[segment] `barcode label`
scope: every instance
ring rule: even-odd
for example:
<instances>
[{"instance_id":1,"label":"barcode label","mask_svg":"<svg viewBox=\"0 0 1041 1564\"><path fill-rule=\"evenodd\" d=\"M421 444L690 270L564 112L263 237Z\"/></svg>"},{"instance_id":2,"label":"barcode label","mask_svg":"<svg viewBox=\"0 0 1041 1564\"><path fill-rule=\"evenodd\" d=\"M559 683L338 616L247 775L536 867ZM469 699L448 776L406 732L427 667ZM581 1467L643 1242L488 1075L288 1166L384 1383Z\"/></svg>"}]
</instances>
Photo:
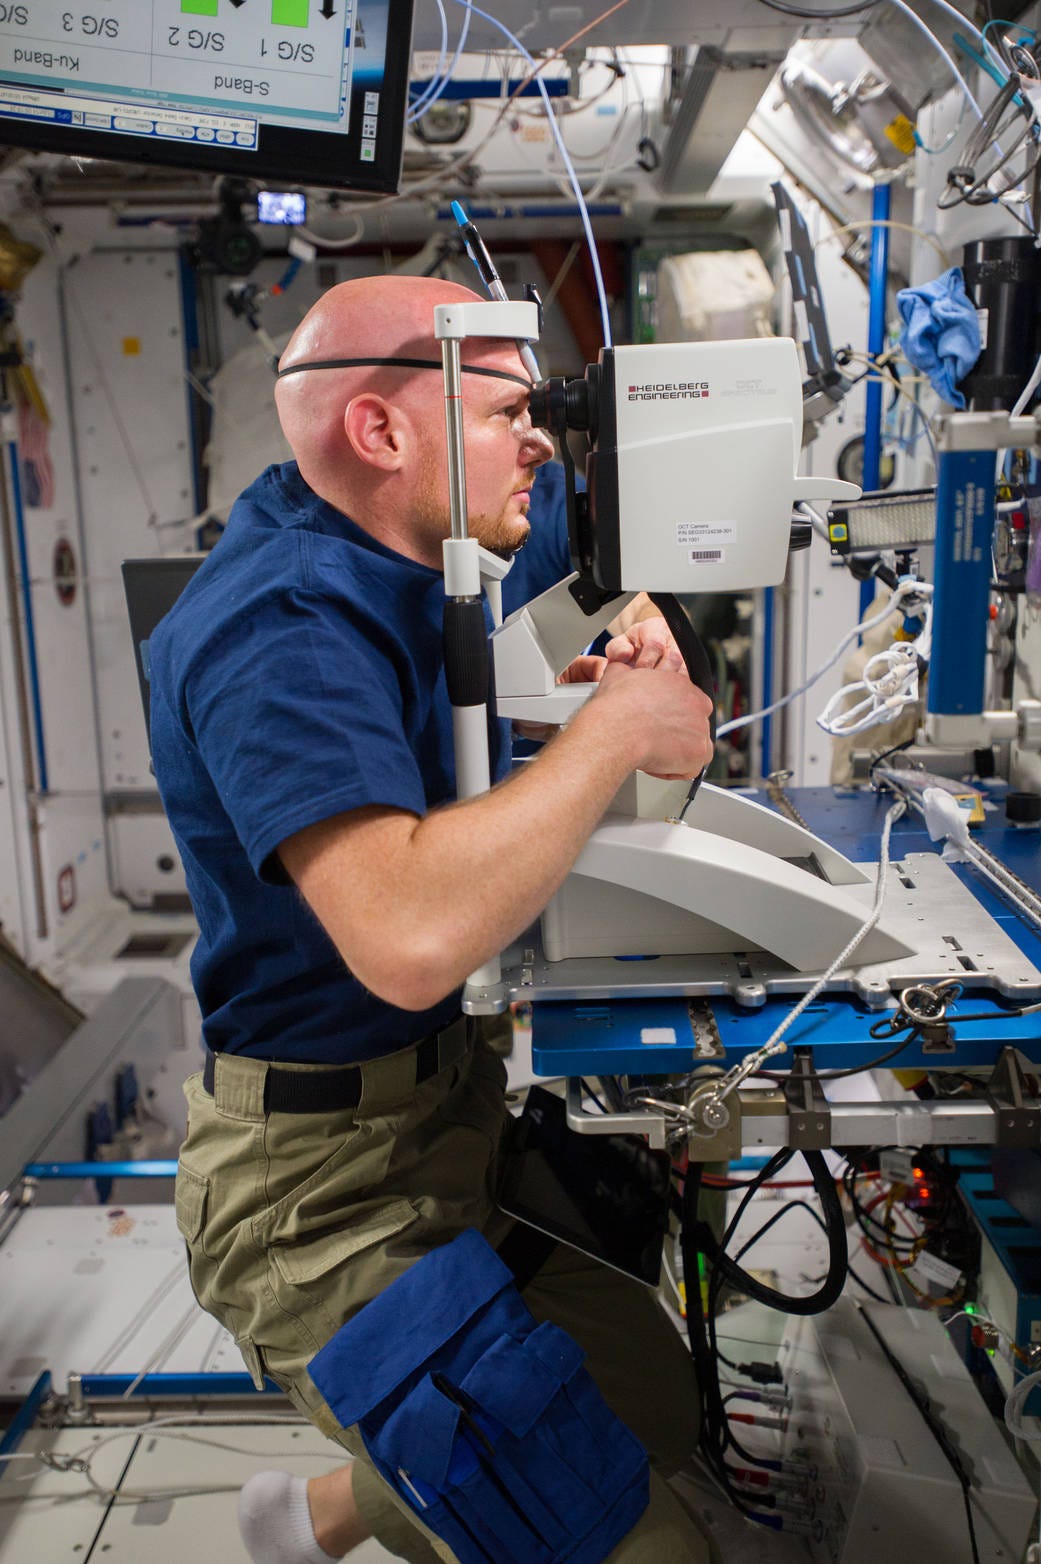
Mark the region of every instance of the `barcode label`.
<instances>
[{"instance_id":1,"label":"barcode label","mask_svg":"<svg viewBox=\"0 0 1041 1564\"><path fill-rule=\"evenodd\" d=\"M720 563L725 560L725 551L718 549L691 549L688 554L689 562L693 564Z\"/></svg>"}]
</instances>

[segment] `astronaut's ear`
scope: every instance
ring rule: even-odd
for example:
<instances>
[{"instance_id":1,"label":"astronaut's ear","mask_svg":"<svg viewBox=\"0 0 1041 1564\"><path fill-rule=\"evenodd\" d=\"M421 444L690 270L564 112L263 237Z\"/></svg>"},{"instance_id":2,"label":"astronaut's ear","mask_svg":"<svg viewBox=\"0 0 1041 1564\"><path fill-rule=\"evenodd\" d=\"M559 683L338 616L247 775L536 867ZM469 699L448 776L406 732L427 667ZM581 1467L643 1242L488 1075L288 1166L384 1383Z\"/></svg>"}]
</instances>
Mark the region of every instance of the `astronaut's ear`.
<instances>
[{"instance_id":1,"label":"astronaut's ear","mask_svg":"<svg viewBox=\"0 0 1041 1564\"><path fill-rule=\"evenodd\" d=\"M346 438L360 460L387 471L399 470L403 457L403 443L399 417L392 406L376 393L366 393L353 398L347 405L344 412L344 430Z\"/></svg>"}]
</instances>

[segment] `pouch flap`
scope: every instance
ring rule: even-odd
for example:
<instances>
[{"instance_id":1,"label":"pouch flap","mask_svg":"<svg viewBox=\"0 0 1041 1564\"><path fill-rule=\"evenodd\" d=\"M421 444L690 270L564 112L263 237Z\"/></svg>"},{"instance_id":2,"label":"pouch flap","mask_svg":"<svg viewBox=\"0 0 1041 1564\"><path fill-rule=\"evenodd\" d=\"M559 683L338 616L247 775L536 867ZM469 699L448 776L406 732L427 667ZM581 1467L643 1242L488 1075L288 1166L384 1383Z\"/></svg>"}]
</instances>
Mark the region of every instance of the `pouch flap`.
<instances>
[{"instance_id":1,"label":"pouch flap","mask_svg":"<svg viewBox=\"0 0 1041 1564\"><path fill-rule=\"evenodd\" d=\"M345 1428L351 1427L376 1408L500 1293L514 1284L511 1272L477 1231L469 1228L448 1244L430 1251L337 1331L308 1364L309 1375ZM515 1302L524 1317L531 1319L518 1297Z\"/></svg>"},{"instance_id":2,"label":"pouch flap","mask_svg":"<svg viewBox=\"0 0 1041 1564\"><path fill-rule=\"evenodd\" d=\"M566 1384L582 1366L585 1358L585 1352L572 1337L559 1326L548 1321L539 1325L527 1339L527 1347L562 1384Z\"/></svg>"},{"instance_id":3,"label":"pouch flap","mask_svg":"<svg viewBox=\"0 0 1041 1564\"><path fill-rule=\"evenodd\" d=\"M555 1365L547 1364L540 1354L532 1350L534 1334L523 1343L507 1336L500 1337L473 1367L460 1386L481 1408L518 1438L526 1435L542 1415L568 1375L560 1375ZM579 1365L582 1360L581 1349L576 1347Z\"/></svg>"},{"instance_id":4,"label":"pouch flap","mask_svg":"<svg viewBox=\"0 0 1041 1564\"><path fill-rule=\"evenodd\" d=\"M379 1433L374 1450L379 1459L395 1470L404 1469L411 1479L417 1479L440 1493L444 1489L455 1446L461 1408L436 1389L429 1375L424 1377L389 1418Z\"/></svg>"}]
</instances>

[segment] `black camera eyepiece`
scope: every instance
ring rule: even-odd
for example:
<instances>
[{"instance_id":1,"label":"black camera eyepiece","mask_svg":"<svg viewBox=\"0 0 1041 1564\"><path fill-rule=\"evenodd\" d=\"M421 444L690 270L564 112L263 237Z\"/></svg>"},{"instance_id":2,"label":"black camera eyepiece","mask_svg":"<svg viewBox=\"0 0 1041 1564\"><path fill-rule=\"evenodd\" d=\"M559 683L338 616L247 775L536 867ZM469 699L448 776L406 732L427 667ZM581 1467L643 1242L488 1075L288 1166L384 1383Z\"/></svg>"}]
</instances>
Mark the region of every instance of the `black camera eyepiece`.
<instances>
[{"instance_id":1,"label":"black camera eyepiece","mask_svg":"<svg viewBox=\"0 0 1041 1564\"><path fill-rule=\"evenodd\" d=\"M587 431L591 441L595 442L598 422L598 405L597 398L600 370L599 365L589 365L583 377L550 377L533 388L530 399L530 415L533 426L548 429L561 437L570 431Z\"/></svg>"}]
</instances>

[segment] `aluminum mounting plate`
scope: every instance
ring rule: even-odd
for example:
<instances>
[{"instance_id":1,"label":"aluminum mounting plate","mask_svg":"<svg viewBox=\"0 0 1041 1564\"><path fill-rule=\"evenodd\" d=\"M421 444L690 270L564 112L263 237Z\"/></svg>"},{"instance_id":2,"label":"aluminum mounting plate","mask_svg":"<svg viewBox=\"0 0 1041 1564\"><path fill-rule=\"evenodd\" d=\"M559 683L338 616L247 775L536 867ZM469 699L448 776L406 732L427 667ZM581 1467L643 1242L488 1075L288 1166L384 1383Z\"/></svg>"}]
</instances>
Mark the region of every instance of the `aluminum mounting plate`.
<instances>
[{"instance_id":1,"label":"aluminum mounting plate","mask_svg":"<svg viewBox=\"0 0 1041 1564\"><path fill-rule=\"evenodd\" d=\"M828 981L826 992L851 992L872 1008L884 1009L893 994L916 984L957 977L966 991L992 990L1024 1001L1041 997L1041 972L937 853L913 853L890 863L885 903L886 925L917 953L891 961L839 969ZM823 974L819 972L799 972L761 950L736 950L732 953L664 956L652 958L586 957L550 962L544 956L536 929L503 954L503 977L514 1001L726 996L745 1006L758 1007L771 995L801 994ZM843 887L846 894L863 902L866 917L874 904L876 868L867 864L872 883Z\"/></svg>"}]
</instances>

